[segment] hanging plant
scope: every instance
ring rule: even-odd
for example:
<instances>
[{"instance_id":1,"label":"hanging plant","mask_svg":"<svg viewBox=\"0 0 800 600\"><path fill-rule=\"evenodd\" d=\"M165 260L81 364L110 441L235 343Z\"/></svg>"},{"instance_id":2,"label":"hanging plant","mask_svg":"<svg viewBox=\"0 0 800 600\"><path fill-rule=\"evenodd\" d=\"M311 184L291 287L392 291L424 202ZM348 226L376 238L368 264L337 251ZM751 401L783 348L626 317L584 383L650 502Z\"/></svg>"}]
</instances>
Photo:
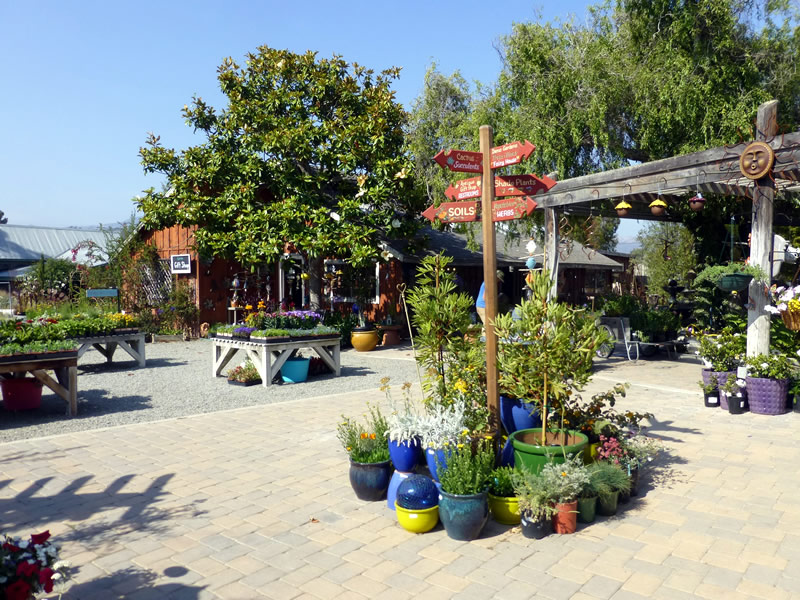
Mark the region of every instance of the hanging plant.
<instances>
[{"instance_id":1,"label":"hanging plant","mask_svg":"<svg viewBox=\"0 0 800 600\"><path fill-rule=\"evenodd\" d=\"M656 216L661 216L665 214L668 205L662 199L657 199L652 202L649 205L652 214Z\"/></svg>"},{"instance_id":2,"label":"hanging plant","mask_svg":"<svg viewBox=\"0 0 800 600\"><path fill-rule=\"evenodd\" d=\"M629 212L632 207L630 204L623 200L618 203L615 207L616 212L619 217L623 217L627 216Z\"/></svg>"},{"instance_id":3,"label":"hanging plant","mask_svg":"<svg viewBox=\"0 0 800 600\"><path fill-rule=\"evenodd\" d=\"M689 199L689 204L691 209L696 212L699 212L703 210L706 199L702 197L702 194L698 191L697 195Z\"/></svg>"}]
</instances>

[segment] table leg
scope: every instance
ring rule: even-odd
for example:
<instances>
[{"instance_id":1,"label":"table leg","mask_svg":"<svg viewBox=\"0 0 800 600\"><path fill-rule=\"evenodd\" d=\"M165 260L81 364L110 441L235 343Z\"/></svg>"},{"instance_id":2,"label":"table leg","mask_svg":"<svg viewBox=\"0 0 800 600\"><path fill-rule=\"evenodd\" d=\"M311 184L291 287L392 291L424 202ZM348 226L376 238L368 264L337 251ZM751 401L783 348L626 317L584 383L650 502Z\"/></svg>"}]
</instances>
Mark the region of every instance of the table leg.
<instances>
[{"instance_id":1,"label":"table leg","mask_svg":"<svg viewBox=\"0 0 800 600\"><path fill-rule=\"evenodd\" d=\"M73 366L68 368L69 388L68 386L69 400L69 416L77 416L77 367Z\"/></svg>"}]
</instances>

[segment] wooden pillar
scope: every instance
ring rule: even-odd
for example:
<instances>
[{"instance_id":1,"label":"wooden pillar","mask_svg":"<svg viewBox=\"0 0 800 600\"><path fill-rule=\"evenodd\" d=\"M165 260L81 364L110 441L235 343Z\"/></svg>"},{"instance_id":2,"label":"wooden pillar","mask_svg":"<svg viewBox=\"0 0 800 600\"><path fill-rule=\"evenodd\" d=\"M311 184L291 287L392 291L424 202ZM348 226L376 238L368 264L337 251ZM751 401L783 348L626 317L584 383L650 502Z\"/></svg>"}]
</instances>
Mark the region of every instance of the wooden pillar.
<instances>
[{"instance_id":1,"label":"wooden pillar","mask_svg":"<svg viewBox=\"0 0 800 600\"><path fill-rule=\"evenodd\" d=\"M482 167L482 210L481 214L483 238L483 256L485 299L485 327L487 383L487 406L490 417L490 427L500 427L499 394L497 364L497 340L494 324L497 312L496 245L495 226L493 220L492 205L495 197L494 178L491 166L491 151L493 143L493 131L490 125L480 126L480 150L483 154Z\"/></svg>"},{"instance_id":2,"label":"wooden pillar","mask_svg":"<svg viewBox=\"0 0 800 600\"><path fill-rule=\"evenodd\" d=\"M771 277L772 271L773 216L774 183L769 174L757 181L753 202L750 257L750 264L758 266ZM762 284L752 281L749 287L747 339L747 357L769 353L770 337L770 316L764 309L768 299ZM777 133L777 100L772 100L758 107L756 140L765 141Z\"/></svg>"},{"instance_id":3,"label":"wooden pillar","mask_svg":"<svg viewBox=\"0 0 800 600\"><path fill-rule=\"evenodd\" d=\"M559 261L559 254L558 250L559 244L558 216L554 208L545 208L545 262L544 266L550 274L552 282L549 299L551 300L557 297L557 292Z\"/></svg>"}]
</instances>

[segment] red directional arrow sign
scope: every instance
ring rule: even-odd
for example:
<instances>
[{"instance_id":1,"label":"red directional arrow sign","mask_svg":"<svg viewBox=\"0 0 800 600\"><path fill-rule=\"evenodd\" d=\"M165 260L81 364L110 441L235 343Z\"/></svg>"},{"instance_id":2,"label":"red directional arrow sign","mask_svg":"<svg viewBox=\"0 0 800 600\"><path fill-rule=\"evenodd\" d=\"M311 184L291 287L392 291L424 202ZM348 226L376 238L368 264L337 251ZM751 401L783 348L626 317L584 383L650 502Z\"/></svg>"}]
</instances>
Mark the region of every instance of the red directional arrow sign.
<instances>
[{"instance_id":1,"label":"red directional arrow sign","mask_svg":"<svg viewBox=\"0 0 800 600\"><path fill-rule=\"evenodd\" d=\"M519 164L522 160L526 160L535 149L535 145L527 140L523 142L516 141L500 146L491 149L491 168L494 169L510 165Z\"/></svg>"},{"instance_id":2,"label":"red directional arrow sign","mask_svg":"<svg viewBox=\"0 0 800 600\"><path fill-rule=\"evenodd\" d=\"M480 173L482 170L482 162L483 156L481 152L472 152L460 150L449 150L445 151L441 151L433 158L442 168L446 168L451 171L462 172Z\"/></svg>"},{"instance_id":3,"label":"red directional arrow sign","mask_svg":"<svg viewBox=\"0 0 800 600\"><path fill-rule=\"evenodd\" d=\"M555 181L545 176L530 175L495 176L495 193L496 197L532 195L545 192L555 185ZM464 200L481 196L481 177L474 177L459 181L449 185L445 193L446 196L453 200Z\"/></svg>"},{"instance_id":4,"label":"red directional arrow sign","mask_svg":"<svg viewBox=\"0 0 800 600\"><path fill-rule=\"evenodd\" d=\"M421 214L431 221L438 218L441 221L446 223L475 221L479 219L480 209L479 207L480 203L475 201L467 202L444 202L437 207L431 206Z\"/></svg>"},{"instance_id":5,"label":"red directional arrow sign","mask_svg":"<svg viewBox=\"0 0 800 600\"><path fill-rule=\"evenodd\" d=\"M530 196L522 197L506 198L494 202L492 206L494 222L517 219L528 215L536 208L537 204Z\"/></svg>"}]
</instances>

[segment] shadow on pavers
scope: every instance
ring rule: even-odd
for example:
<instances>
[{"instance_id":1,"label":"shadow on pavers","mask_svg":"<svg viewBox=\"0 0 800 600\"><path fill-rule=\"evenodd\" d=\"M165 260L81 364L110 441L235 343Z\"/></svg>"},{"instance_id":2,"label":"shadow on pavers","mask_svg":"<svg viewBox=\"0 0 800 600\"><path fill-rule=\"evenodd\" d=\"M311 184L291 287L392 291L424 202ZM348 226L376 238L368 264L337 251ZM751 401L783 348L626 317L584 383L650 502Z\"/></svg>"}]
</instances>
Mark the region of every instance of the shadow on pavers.
<instances>
[{"instance_id":1,"label":"shadow on pavers","mask_svg":"<svg viewBox=\"0 0 800 600\"><path fill-rule=\"evenodd\" d=\"M134 479L135 475L126 475L119 477L100 491L80 491L94 479L92 475L75 478L56 494L41 494L53 477L42 478L33 482L13 497L6 498L0 506L0 522L10 529L33 528L52 521L55 515L71 527L72 531L58 537L60 541L77 541L89 548L97 548L108 542L117 541L121 535L133 532L151 535L168 532L171 520L199 516L205 513L197 507L203 500L196 501L192 504L165 509L155 505L168 494L163 489L175 474L165 474L153 480L143 492L122 492L123 488ZM121 508L126 509L119 517L112 519L100 514L109 511L116 511Z\"/></svg>"},{"instance_id":2,"label":"shadow on pavers","mask_svg":"<svg viewBox=\"0 0 800 600\"><path fill-rule=\"evenodd\" d=\"M129 598L140 600L191 600L200 598L200 593L205 588L178 583L162 583L153 585L158 576L152 571L130 567L90 581L73 585L61 596L62 600L79 600L101 598L105 600L121 600ZM188 569L173 566L164 570L164 575L168 577L180 577L188 573Z\"/></svg>"}]
</instances>

